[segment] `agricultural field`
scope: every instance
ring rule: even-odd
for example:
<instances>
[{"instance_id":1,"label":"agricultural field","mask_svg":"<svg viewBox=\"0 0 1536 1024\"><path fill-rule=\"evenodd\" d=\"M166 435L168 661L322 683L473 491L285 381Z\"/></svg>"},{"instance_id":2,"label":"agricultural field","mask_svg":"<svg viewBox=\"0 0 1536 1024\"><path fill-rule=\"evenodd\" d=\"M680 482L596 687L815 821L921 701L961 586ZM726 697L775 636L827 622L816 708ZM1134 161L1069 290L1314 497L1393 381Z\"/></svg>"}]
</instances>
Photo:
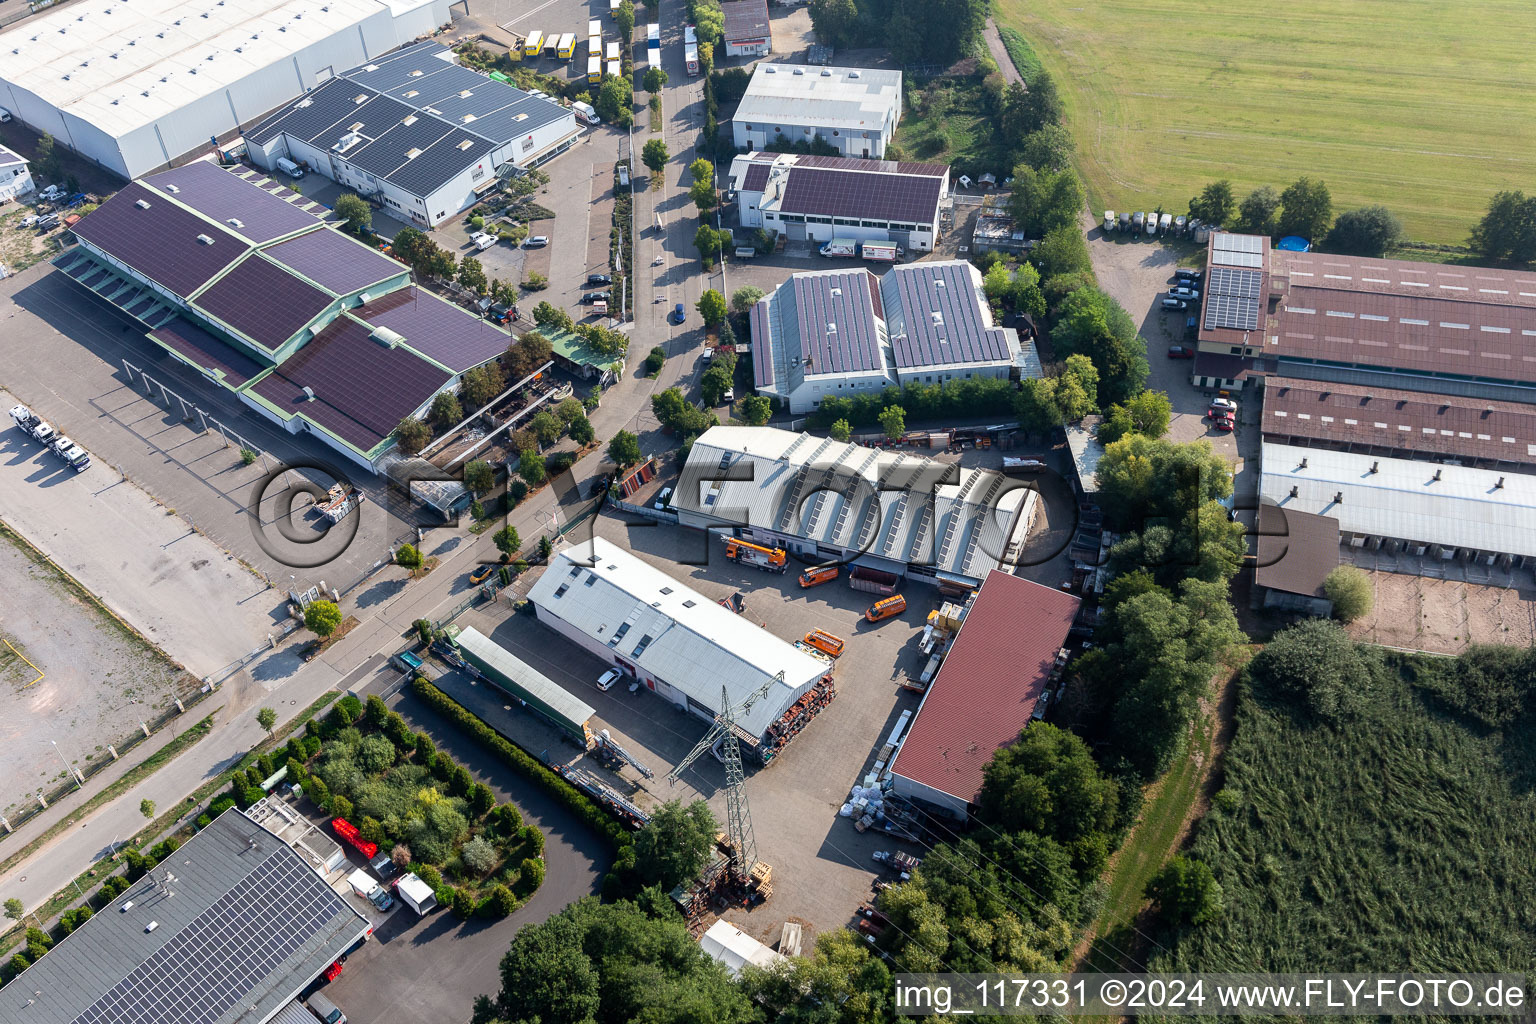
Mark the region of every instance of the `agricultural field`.
<instances>
[{"instance_id":1,"label":"agricultural field","mask_svg":"<svg viewBox=\"0 0 1536 1024\"><path fill-rule=\"evenodd\" d=\"M1461 244L1494 191L1531 188L1536 176L1536 26L1526 0L1357 0L1353 4L1308 0L1263 7L1199 0L1172 6L1160 0L997 0L997 24L1022 32L1060 87L1093 208L1183 210L1188 199L1210 180L1230 178L1239 197L1261 184L1282 188L1301 174L1322 178L1332 190L1335 212L1379 202L1399 214L1411 240Z\"/></svg>"}]
</instances>

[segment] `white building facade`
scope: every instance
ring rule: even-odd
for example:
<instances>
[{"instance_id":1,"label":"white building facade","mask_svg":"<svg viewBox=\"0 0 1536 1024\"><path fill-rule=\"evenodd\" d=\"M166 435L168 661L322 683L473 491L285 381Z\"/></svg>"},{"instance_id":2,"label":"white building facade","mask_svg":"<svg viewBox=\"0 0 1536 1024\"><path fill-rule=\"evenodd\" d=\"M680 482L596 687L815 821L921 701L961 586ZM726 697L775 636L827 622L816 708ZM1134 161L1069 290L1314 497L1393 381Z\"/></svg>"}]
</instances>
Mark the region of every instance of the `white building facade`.
<instances>
[{"instance_id":1,"label":"white building facade","mask_svg":"<svg viewBox=\"0 0 1536 1024\"><path fill-rule=\"evenodd\" d=\"M897 127L902 111L902 72L894 71L764 63L758 65L733 118L733 138L737 149L765 150L775 143L808 143L817 137L844 156L882 159Z\"/></svg>"},{"instance_id":2,"label":"white building facade","mask_svg":"<svg viewBox=\"0 0 1536 1024\"><path fill-rule=\"evenodd\" d=\"M0 36L0 103L37 132L50 132L59 142L121 176L133 179L204 147L335 76L340 70L382 55L451 21L448 0L185 0L82 0L23 20Z\"/></svg>"},{"instance_id":3,"label":"white building facade","mask_svg":"<svg viewBox=\"0 0 1536 1024\"><path fill-rule=\"evenodd\" d=\"M34 183L30 173L29 163L25 158L5 147L0 145L0 202L16 198L34 190Z\"/></svg>"}]
</instances>

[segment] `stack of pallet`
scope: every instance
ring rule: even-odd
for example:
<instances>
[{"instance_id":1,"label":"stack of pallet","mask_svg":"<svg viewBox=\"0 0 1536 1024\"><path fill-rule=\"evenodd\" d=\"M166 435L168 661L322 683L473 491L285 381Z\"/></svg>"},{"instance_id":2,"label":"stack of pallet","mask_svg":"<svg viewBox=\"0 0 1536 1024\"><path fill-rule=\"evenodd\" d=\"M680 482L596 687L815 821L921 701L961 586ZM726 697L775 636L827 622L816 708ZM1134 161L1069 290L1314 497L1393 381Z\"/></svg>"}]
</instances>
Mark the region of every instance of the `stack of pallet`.
<instances>
[{"instance_id":1,"label":"stack of pallet","mask_svg":"<svg viewBox=\"0 0 1536 1024\"><path fill-rule=\"evenodd\" d=\"M790 740L835 699L837 689L828 675L822 679L795 702L769 730L768 739L760 751L764 765L768 763Z\"/></svg>"}]
</instances>

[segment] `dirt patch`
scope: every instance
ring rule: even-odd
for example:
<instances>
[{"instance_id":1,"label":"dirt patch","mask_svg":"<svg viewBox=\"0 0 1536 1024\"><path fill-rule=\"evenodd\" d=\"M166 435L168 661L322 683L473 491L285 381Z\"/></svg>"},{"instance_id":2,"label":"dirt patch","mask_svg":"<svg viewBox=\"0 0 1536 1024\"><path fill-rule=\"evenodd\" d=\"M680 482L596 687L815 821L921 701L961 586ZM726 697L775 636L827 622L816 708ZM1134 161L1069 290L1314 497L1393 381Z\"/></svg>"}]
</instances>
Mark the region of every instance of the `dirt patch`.
<instances>
[{"instance_id":1,"label":"dirt patch","mask_svg":"<svg viewBox=\"0 0 1536 1024\"><path fill-rule=\"evenodd\" d=\"M1405 574L1366 570L1375 587L1375 601L1372 613L1350 626L1350 633L1359 640L1379 645L1455 655L1475 644L1531 645L1536 635L1536 592L1529 588L1485 585Z\"/></svg>"}]
</instances>

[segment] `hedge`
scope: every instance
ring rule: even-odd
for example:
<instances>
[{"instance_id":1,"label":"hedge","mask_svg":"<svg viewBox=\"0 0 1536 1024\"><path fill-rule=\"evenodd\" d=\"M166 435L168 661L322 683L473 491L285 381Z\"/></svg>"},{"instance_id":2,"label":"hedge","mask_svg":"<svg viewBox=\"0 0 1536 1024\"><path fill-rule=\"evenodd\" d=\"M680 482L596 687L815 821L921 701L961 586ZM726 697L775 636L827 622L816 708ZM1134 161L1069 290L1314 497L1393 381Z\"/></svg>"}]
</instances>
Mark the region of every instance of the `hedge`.
<instances>
[{"instance_id":1,"label":"hedge","mask_svg":"<svg viewBox=\"0 0 1536 1024\"><path fill-rule=\"evenodd\" d=\"M423 677L418 675L413 682L413 692L428 706L451 721L495 753L509 766L540 786L590 827L606 838L615 850L633 843L631 834L614 820L596 803L566 782L537 759L495 730Z\"/></svg>"}]
</instances>

